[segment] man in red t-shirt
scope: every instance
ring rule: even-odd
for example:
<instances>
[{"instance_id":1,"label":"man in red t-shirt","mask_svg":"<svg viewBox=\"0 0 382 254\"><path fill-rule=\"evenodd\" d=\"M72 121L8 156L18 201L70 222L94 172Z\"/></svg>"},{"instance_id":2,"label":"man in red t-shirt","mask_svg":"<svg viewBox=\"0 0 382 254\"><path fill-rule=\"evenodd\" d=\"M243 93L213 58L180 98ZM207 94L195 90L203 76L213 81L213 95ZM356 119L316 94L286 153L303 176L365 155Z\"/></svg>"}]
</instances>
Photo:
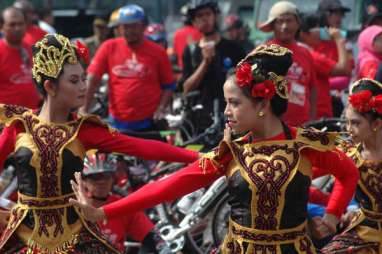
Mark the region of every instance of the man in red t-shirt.
<instances>
[{"instance_id":1,"label":"man in red t-shirt","mask_svg":"<svg viewBox=\"0 0 382 254\"><path fill-rule=\"evenodd\" d=\"M25 31L26 25L23 13L19 10L13 7L8 7L3 11L2 16L4 21L3 28L4 38L0 40L0 103L7 104L13 104L27 107L32 109L37 108L40 98L36 88L33 83L32 78L32 55L31 48L22 41Z\"/></svg>"},{"instance_id":2,"label":"man in red t-shirt","mask_svg":"<svg viewBox=\"0 0 382 254\"><path fill-rule=\"evenodd\" d=\"M25 17L26 21L26 29L23 41L25 44L29 45L29 47L33 46L36 42L44 37L47 33L38 26L32 23L38 18L36 13L35 12L34 7L29 1L25 0L18 0L14 2L13 6L16 8L20 9L23 13Z\"/></svg>"},{"instance_id":3,"label":"man in red t-shirt","mask_svg":"<svg viewBox=\"0 0 382 254\"><path fill-rule=\"evenodd\" d=\"M153 129L153 120L162 118L166 107L176 86L170 62L165 50L159 45L144 38L144 31L147 23L145 14L142 8L136 5L128 5L119 9L119 15L118 24L123 37L108 40L103 43L97 51L88 69L88 84L87 101L85 105L80 111L87 112L96 90L104 73L109 74L109 118L112 126L122 131L144 131Z\"/></svg>"},{"instance_id":4,"label":"man in red t-shirt","mask_svg":"<svg viewBox=\"0 0 382 254\"><path fill-rule=\"evenodd\" d=\"M345 46L345 38L341 37L339 29L335 28L328 28L328 32L336 45L338 53L338 60L334 61L323 52L317 51L314 47L320 43L319 21L319 15L313 14L306 14L302 15L299 37L301 41L307 45L314 60L314 66L317 73L317 96L319 99L317 102L317 113L316 118L318 119L324 117L332 117L333 115L332 103L330 93L329 77L333 76L346 75L351 75L351 66Z\"/></svg>"},{"instance_id":5,"label":"man in red t-shirt","mask_svg":"<svg viewBox=\"0 0 382 254\"><path fill-rule=\"evenodd\" d=\"M181 12L183 16L184 22L184 26L178 29L174 32L173 41L173 46L175 53L177 57L179 67L183 69L183 53L185 48L189 45L193 44L197 42L201 39L202 35L202 33L196 28L192 25L192 21L188 15L187 16L188 9L187 5L186 5L182 7Z\"/></svg>"},{"instance_id":6,"label":"man in red t-shirt","mask_svg":"<svg viewBox=\"0 0 382 254\"><path fill-rule=\"evenodd\" d=\"M299 126L310 120L315 119L316 105L316 74L314 70L313 60L311 55L307 49L297 44L295 38L299 28L298 8L292 3L285 1L280 1L273 5L269 12L268 20L259 26L260 30L267 32L274 32L274 39L268 41L269 44L277 44L290 49L293 53L293 64L289 69L287 77L289 81L289 96L288 109L283 118L290 126Z\"/></svg>"}]
</instances>

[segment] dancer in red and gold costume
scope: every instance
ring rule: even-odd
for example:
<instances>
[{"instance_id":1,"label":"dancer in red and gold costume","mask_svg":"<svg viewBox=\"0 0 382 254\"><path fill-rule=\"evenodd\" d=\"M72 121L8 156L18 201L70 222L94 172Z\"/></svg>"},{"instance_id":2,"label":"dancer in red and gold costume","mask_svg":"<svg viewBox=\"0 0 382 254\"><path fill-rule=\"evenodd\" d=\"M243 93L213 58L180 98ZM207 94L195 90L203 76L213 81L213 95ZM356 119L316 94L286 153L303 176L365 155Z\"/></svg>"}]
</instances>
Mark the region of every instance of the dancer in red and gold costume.
<instances>
[{"instance_id":1,"label":"dancer in red and gold costume","mask_svg":"<svg viewBox=\"0 0 382 254\"><path fill-rule=\"evenodd\" d=\"M84 195L82 178L77 173L76 177L77 183L72 183L78 200L69 200L84 211L85 217L93 221L114 217L120 214L133 212L185 194L212 183L216 178L226 175L230 197L229 201L231 208L228 233L220 249L224 254L243 253L249 254L258 253L264 254L317 253L305 230L306 226L307 204L311 179L323 174L334 174L337 180L324 217L318 229L324 236L334 231L338 220L352 196L359 176L355 165L346 155L335 148L336 134L319 132L311 129L293 128L286 125L279 118L286 110L288 101L287 82L284 77L292 63L291 53L288 49L275 45L263 45L258 47L239 63L236 69L236 75L229 78L224 85L224 93L227 104L225 111L228 121L224 139L216 149L195 163L167 178L145 186L128 197L100 208L90 206ZM233 141L230 138L231 131L238 133L248 132L245 136ZM320 168L317 172L312 170L312 166Z\"/></svg>"},{"instance_id":2,"label":"dancer in red and gold costume","mask_svg":"<svg viewBox=\"0 0 382 254\"><path fill-rule=\"evenodd\" d=\"M349 157L353 159L360 172L360 179L358 183L355 197L360 206L360 210L352 215L352 219L349 226L345 229L343 233L337 236L325 247L321 251L326 254L342 253L378 254L382 252L382 144L381 140L382 128L382 84L374 80L368 79L361 79L353 84L349 98L349 105L346 111L347 127L352 138L353 143L343 143L343 149Z\"/></svg>"},{"instance_id":3,"label":"dancer in red and gold costume","mask_svg":"<svg viewBox=\"0 0 382 254\"><path fill-rule=\"evenodd\" d=\"M87 150L92 149L108 152L114 151L153 160L177 161L189 163L199 158L197 153L174 147L164 143L129 137L112 130L97 117L92 115L79 116L71 111L82 106L85 100L86 85L85 80L86 76L81 62L89 58L81 44L74 45L63 35L47 35L33 47L33 78L44 99L44 103L39 111L34 111L21 107L0 104L0 122L6 126L0 137L0 165L11 152L17 165L18 189L18 203L11 211L9 221L0 238L0 253L42 253L47 254L70 253L120 253L106 241L95 225L86 220L78 209L69 204L69 198L74 197L70 184L75 172L80 172L83 168L83 159Z\"/></svg>"}]
</instances>

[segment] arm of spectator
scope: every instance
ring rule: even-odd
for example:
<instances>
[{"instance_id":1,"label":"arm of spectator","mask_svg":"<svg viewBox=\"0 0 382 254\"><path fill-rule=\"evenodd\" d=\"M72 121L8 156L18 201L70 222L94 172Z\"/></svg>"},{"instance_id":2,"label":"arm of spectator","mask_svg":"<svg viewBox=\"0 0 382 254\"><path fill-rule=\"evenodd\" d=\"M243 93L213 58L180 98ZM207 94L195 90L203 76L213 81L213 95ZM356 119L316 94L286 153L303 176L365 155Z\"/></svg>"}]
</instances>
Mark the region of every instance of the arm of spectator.
<instances>
[{"instance_id":1,"label":"arm of spectator","mask_svg":"<svg viewBox=\"0 0 382 254\"><path fill-rule=\"evenodd\" d=\"M317 89L315 84L312 84L311 86L310 101L310 119L312 119L312 120L316 118L317 110Z\"/></svg>"},{"instance_id":2,"label":"arm of spectator","mask_svg":"<svg viewBox=\"0 0 382 254\"><path fill-rule=\"evenodd\" d=\"M165 109L171 100L172 99L173 91L171 90L166 89L164 90L163 90L161 95L160 102L156 111L154 114L153 118L156 119L160 119L164 118L165 110Z\"/></svg>"},{"instance_id":3,"label":"arm of spectator","mask_svg":"<svg viewBox=\"0 0 382 254\"><path fill-rule=\"evenodd\" d=\"M332 28L328 28L329 33L333 39L335 41L338 53L338 60L336 64L333 67L331 71L331 76L338 76L343 75L347 76L351 75L351 62L349 58L348 57L348 53L345 46L345 38L342 38L340 34L339 29L330 27Z\"/></svg>"},{"instance_id":4,"label":"arm of spectator","mask_svg":"<svg viewBox=\"0 0 382 254\"><path fill-rule=\"evenodd\" d=\"M79 112L84 115L88 113L90 107L94 97L94 95L100 83L100 78L93 74L89 73L87 76L87 88L86 97L85 101L84 106L79 109Z\"/></svg>"},{"instance_id":5,"label":"arm of spectator","mask_svg":"<svg viewBox=\"0 0 382 254\"><path fill-rule=\"evenodd\" d=\"M185 94L186 94L191 91L197 89L204 77L208 69L209 65L212 61L215 54L215 46L201 45L202 55L202 61L200 64L192 74L184 81L183 86L183 90ZM189 56L189 60L192 59L192 55L188 50Z\"/></svg>"}]
</instances>

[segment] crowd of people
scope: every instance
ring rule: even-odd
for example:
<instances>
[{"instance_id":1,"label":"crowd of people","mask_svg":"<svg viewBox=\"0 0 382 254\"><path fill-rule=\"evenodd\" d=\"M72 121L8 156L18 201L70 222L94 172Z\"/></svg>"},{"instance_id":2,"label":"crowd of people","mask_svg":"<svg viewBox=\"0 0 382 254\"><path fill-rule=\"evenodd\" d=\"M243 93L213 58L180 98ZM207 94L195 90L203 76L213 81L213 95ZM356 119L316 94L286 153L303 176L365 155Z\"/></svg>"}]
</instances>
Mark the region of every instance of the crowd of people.
<instances>
[{"instance_id":1,"label":"crowd of people","mask_svg":"<svg viewBox=\"0 0 382 254\"><path fill-rule=\"evenodd\" d=\"M277 1L268 11L267 19L258 24L258 28L270 38L257 46L249 39L247 26L237 14L231 14L220 20L220 7L215 0L191 0L182 8L183 26L174 32L173 41L168 42L166 29L162 24L150 22L144 9L136 4L128 4L112 12L109 19L98 17L92 22L93 36L74 42L55 31L51 11L43 9L38 17L32 4L26 0L17 0L1 12L0 67L0 169L9 156L14 160L18 182L17 204L9 211L0 210L0 253L17 253L123 253L126 236L143 243L141 253L159 253L163 242L153 224L143 211L160 203L177 199L200 188L208 186L222 176L226 177L229 195L230 215L227 234L215 253L260 253L264 254L317 253L329 254L342 253L382 254L382 146L382 7L378 1L362 1L365 8L362 30L357 37L358 50L354 51L342 21L350 9L338 0L320 0L314 13L302 13L293 2ZM204 154L173 146L160 141L138 138L144 133L165 129L164 117L169 110L175 93L189 94L195 91L199 92L194 102L203 108L187 116L199 134L213 123L216 100L226 119L224 137L211 152ZM135 156L148 160L189 163L184 168L164 179L150 183L124 198L111 193L116 165L107 154L114 152ZM107 78L108 119L103 120L89 111L105 74ZM325 132L303 126L311 121L333 117L343 117L346 123L344 133ZM325 175L334 176L334 183L329 193L311 187L312 180ZM319 204L323 212L311 219L308 202ZM356 210L347 208L351 201L357 206ZM348 91L347 102L341 96Z\"/></svg>"}]
</instances>

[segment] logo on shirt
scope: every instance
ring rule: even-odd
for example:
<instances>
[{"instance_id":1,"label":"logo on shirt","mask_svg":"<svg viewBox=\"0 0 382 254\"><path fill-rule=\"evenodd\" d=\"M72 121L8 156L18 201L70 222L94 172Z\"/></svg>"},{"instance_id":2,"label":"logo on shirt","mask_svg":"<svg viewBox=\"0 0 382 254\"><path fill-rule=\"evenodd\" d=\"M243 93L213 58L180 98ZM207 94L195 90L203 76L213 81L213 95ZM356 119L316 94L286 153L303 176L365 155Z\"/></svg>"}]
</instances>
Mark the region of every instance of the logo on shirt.
<instances>
[{"instance_id":1,"label":"logo on shirt","mask_svg":"<svg viewBox=\"0 0 382 254\"><path fill-rule=\"evenodd\" d=\"M300 106L304 106L305 105L306 97L306 88L303 84L307 78L305 73L302 67L297 64L299 63L294 62L293 63L288 72L287 77L290 81L289 92L289 103L295 104Z\"/></svg>"},{"instance_id":2,"label":"logo on shirt","mask_svg":"<svg viewBox=\"0 0 382 254\"><path fill-rule=\"evenodd\" d=\"M143 64L138 62L137 60L132 59L128 59L121 65L117 65L112 68L112 70L113 74L119 77L128 78L143 78L147 76L148 74L148 67Z\"/></svg>"},{"instance_id":3,"label":"logo on shirt","mask_svg":"<svg viewBox=\"0 0 382 254\"><path fill-rule=\"evenodd\" d=\"M10 76L10 82L14 84L21 84L32 83L32 71L30 67L25 65L26 64L22 64L20 67L20 71Z\"/></svg>"}]
</instances>

